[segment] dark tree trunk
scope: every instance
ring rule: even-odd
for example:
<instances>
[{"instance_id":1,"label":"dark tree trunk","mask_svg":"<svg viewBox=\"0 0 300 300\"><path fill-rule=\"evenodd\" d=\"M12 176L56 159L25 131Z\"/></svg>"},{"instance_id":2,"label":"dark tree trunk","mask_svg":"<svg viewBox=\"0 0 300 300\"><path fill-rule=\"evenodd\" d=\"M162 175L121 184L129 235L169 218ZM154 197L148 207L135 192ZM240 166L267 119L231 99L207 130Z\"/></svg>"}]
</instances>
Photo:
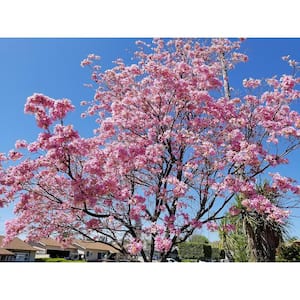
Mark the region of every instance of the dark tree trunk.
<instances>
[{"instance_id":1,"label":"dark tree trunk","mask_svg":"<svg viewBox=\"0 0 300 300\"><path fill-rule=\"evenodd\" d=\"M281 239L281 235L279 231L271 225L260 220L257 224L253 225L245 221L245 227L251 252L252 252L253 257L256 262L275 262L276 250L279 245Z\"/></svg>"}]
</instances>

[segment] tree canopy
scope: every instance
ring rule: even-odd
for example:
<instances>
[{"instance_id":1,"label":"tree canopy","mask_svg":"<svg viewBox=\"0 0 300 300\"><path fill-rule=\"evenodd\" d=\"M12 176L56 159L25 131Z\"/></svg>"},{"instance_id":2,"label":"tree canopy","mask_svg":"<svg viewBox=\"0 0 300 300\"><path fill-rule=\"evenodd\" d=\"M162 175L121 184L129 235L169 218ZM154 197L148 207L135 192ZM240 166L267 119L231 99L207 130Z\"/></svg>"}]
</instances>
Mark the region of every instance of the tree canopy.
<instances>
[{"instance_id":1,"label":"tree canopy","mask_svg":"<svg viewBox=\"0 0 300 300\"><path fill-rule=\"evenodd\" d=\"M96 241L101 240L128 254L141 254L145 261L151 261L155 250L160 252L164 261L174 246L187 240L196 230L205 226L210 230L217 230L219 220L230 210L236 193L244 193L243 207L264 214L275 222L285 222L288 212L272 203L268 198L256 192L257 178L267 172L268 168L288 163L287 154L299 148L300 124L299 113L291 109L291 105L300 95L297 88L300 79L293 74L269 78L264 81L250 78L243 81L243 95L234 95L233 88L230 84L230 72L239 62L247 62L247 56L239 51L241 40L212 39L209 43L195 39L154 40L150 45L138 41L133 63L127 64L119 58L113 68L102 71L98 64L99 56L92 54L82 61L81 66L91 68L92 85L95 90L94 100L81 103L87 107L82 117L96 116L94 136L89 138L82 137L72 124L66 124L66 115L75 108L69 99L55 99L39 93L29 96L25 105L25 113L34 115L40 133L35 141L18 140L11 152L1 155L2 166L0 176L1 206L15 202L16 219L7 222L6 231L8 240L21 233L26 233L28 240L35 240L51 235L66 244L77 234ZM271 189L299 194L300 189L292 179L273 172L271 176ZM151 242L151 253L147 256L143 249L144 238ZM285 57L290 66L295 67L295 62Z\"/></svg>"}]
</instances>

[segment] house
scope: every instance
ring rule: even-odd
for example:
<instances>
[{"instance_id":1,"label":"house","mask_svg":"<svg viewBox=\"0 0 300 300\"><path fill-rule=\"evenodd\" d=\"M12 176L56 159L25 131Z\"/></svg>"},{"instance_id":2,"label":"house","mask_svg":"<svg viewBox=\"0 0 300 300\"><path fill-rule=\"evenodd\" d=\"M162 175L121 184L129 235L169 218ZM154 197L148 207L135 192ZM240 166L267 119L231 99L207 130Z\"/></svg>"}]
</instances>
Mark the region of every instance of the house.
<instances>
[{"instance_id":1,"label":"house","mask_svg":"<svg viewBox=\"0 0 300 300\"><path fill-rule=\"evenodd\" d=\"M36 258L63 258L70 257L75 254L77 254L77 249L73 246L71 245L67 247L64 247L58 242L54 239L50 238L43 238L37 242L29 242L29 243L36 251Z\"/></svg>"},{"instance_id":2,"label":"house","mask_svg":"<svg viewBox=\"0 0 300 300\"><path fill-rule=\"evenodd\" d=\"M36 249L35 249L31 246L23 241L17 237L16 237L10 242L6 245L2 246L4 238L6 238L4 236L0 236L0 261L6 261L27 262L32 262L36 259L35 258Z\"/></svg>"},{"instance_id":3,"label":"house","mask_svg":"<svg viewBox=\"0 0 300 300\"><path fill-rule=\"evenodd\" d=\"M78 258L83 258L87 261L98 261L109 256L117 256L120 252L111 246L101 242L95 242L79 240L75 240L72 245L77 248Z\"/></svg>"},{"instance_id":4,"label":"house","mask_svg":"<svg viewBox=\"0 0 300 300\"><path fill-rule=\"evenodd\" d=\"M7 261L14 261L15 255L14 257L14 253L3 248L0 248L0 262Z\"/></svg>"},{"instance_id":5,"label":"house","mask_svg":"<svg viewBox=\"0 0 300 300\"><path fill-rule=\"evenodd\" d=\"M73 241L72 245L66 246L68 247L63 247L59 242L52 238L44 238L36 242L29 242L32 247L36 250L36 259L41 258L68 258L74 260L84 259L87 261L96 261L100 260L109 255L113 255L119 252L111 246L101 242L95 242L79 240L77 239Z\"/></svg>"}]
</instances>

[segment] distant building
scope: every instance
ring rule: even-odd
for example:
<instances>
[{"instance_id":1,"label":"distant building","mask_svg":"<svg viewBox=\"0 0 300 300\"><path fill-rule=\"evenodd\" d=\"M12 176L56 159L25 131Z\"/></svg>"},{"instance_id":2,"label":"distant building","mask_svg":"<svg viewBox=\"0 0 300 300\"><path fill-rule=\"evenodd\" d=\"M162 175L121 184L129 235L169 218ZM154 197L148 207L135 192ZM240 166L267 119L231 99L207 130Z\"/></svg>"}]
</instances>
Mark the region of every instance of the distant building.
<instances>
[{"instance_id":1,"label":"distant building","mask_svg":"<svg viewBox=\"0 0 300 300\"><path fill-rule=\"evenodd\" d=\"M83 258L87 261L99 261L107 257L109 257L113 254L117 254L115 256L120 252L111 246L101 242L93 242L89 241L75 240L72 244L73 246L77 248L78 258Z\"/></svg>"},{"instance_id":2,"label":"distant building","mask_svg":"<svg viewBox=\"0 0 300 300\"><path fill-rule=\"evenodd\" d=\"M1 245L3 245L3 241L5 237L0 235L0 261L2 262L6 261L7 262L32 262L36 259L35 258L36 249L35 249L27 243L23 241L17 237L12 240L11 242L4 246Z\"/></svg>"},{"instance_id":3,"label":"distant building","mask_svg":"<svg viewBox=\"0 0 300 300\"><path fill-rule=\"evenodd\" d=\"M37 252L36 258L66 258L72 256L73 254L77 254L77 248L73 246L64 247L54 239L50 238L42 238L42 239L36 242L29 242L29 243Z\"/></svg>"},{"instance_id":4,"label":"distant building","mask_svg":"<svg viewBox=\"0 0 300 300\"><path fill-rule=\"evenodd\" d=\"M107 257L117 257L119 251L113 248L113 247L102 242L84 241L78 239L74 240L72 244L66 247L62 246L59 242L52 238L44 238L36 242L30 242L30 244L36 251L36 259L43 258L65 258L73 260L79 260L83 259L87 261L99 261Z\"/></svg>"},{"instance_id":5,"label":"distant building","mask_svg":"<svg viewBox=\"0 0 300 300\"><path fill-rule=\"evenodd\" d=\"M3 248L0 248L0 262L9 261L14 261L15 256L14 253Z\"/></svg>"}]
</instances>

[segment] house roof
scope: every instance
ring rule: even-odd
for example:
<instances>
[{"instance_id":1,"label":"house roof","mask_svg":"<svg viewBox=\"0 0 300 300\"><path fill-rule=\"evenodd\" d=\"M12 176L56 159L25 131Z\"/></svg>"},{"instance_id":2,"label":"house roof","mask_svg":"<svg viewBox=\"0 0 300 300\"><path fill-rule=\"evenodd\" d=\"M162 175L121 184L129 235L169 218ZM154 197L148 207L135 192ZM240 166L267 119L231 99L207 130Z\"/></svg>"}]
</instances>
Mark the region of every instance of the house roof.
<instances>
[{"instance_id":1,"label":"house roof","mask_svg":"<svg viewBox=\"0 0 300 300\"><path fill-rule=\"evenodd\" d=\"M66 250L75 250L79 248L88 251L108 251L112 253L118 253L119 251L114 248L113 247L102 242L99 242L85 241L77 239L73 241L72 245L70 245L64 248L61 244L54 239L52 238L43 238L36 242L30 242L31 245L37 250L45 249Z\"/></svg>"},{"instance_id":2,"label":"house roof","mask_svg":"<svg viewBox=\"0 0 300 300\"><path fill-rule=\"evenodd\" d=\"M74 246L70 245L66 247L65 247L57 241L55 239L49 238L43 238L36 243L31 243L36 247L42 248L41 247L41 246L47 248L64 249L77 249Z\"/></svg>"},{"instance_id":3,"label":"house roof","mask_svg":"<svg viewBox=\"0 0 300 300\"><path fill-rule=\"evenodd\" d=\"M79 240L75 240L73 243L74 246L79 247L85 250L91 251L95 250L102 251L108 251L112 253L116 253L120 252L111 246L101 242L92 242Z\"/></svg>"},{"instance_id":4,"label":"house roof","mask_svg":"<svg viewBox=\"0 0 300 300\"><path fill-rule=\"evenodd\" d=\"M36 251L36 249L35 249L28 244L23 241L17 237L16 236L13 240L3 247L2 248L2 249L11 250L19 250L32 251ZM3 241L5 237L4 236L0 236L0 248L2 245Z\"/></svg>"},{"instance_id":5,"label":"house roof","mask_svg":"<svg viewBox=\"0 0 300 300\"><path fill-rule=\"evenodd\" d=\"M0 248L0 255L11 256L15 255L14 254L14 253L10 251L3 248Z\"/></svg>"}]
</instances>

